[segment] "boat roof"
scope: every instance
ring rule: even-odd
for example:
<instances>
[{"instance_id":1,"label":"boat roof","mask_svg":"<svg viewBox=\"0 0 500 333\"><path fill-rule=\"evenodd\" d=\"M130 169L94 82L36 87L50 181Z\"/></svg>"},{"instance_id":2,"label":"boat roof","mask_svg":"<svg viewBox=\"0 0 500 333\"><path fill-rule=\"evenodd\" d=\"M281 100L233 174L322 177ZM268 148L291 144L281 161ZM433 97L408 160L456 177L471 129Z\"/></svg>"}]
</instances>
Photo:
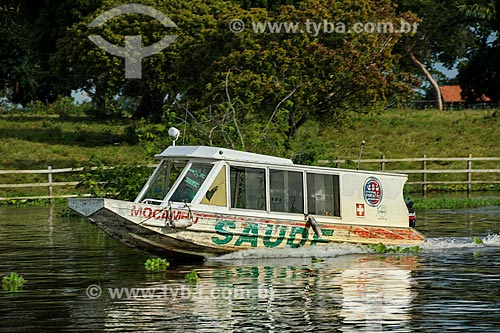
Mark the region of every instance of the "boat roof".
<instances>
[{"instance_id":1,"label":"boat roof","mask_svg":"<svg viewBox=\"0 0 500 333\"><path fill-rule=\"evenodd\" d=\"M233 161L259 164L282 165L288 166L293 164L292 160L283 158L241 151L217 147L199 146L170 146L160 154L154 155L158 159L197 159L220 160Z\"/></svg>"}]
</instances>

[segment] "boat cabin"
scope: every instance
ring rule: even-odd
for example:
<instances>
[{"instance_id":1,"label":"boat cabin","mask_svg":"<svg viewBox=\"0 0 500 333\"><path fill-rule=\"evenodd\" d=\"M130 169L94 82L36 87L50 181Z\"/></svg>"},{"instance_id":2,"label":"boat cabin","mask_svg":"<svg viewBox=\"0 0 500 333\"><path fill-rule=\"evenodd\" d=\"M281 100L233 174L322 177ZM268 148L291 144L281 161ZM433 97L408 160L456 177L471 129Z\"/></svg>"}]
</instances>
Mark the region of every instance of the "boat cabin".
<instances>
[{"instance_id":1,"label":"boat cabin","mask_svg":"<svg viewBox=\"0 0 500 333\"><path fill-rule=\"evenodd\" d=\"M408 214L403 197L403 187L408 176L398 174L296 165L289 159L214 147L196 146L171 146L156 157L160 163L134 202L163 206L172 205L179 207L188 206L197 210L223 214L263 217L302 221L305 215L311 215L321 222L408 227Z\"/></svg>"}]
</instances>

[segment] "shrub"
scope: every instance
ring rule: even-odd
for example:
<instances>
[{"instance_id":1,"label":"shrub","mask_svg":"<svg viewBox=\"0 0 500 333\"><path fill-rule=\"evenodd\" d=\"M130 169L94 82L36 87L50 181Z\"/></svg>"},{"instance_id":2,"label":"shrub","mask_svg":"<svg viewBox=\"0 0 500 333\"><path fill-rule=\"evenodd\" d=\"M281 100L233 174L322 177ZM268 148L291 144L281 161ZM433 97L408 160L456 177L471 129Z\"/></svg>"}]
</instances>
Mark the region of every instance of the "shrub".
<instances>
[{"instance_id":1,"label":"shrub","mask_svg":"<svg viewBox=\"0 0 500 333\"><path fill-rule=\"evenodd\" d=\"M138 194L149 177L152 170L149 166L124 165L113 167L105 167L100 161L92 160L90 166L85 168L83 172L79 175L80 181L77 187L86 190L94 197L105 197L122 200L133 200Z\"/></svg>"}]
</instances>

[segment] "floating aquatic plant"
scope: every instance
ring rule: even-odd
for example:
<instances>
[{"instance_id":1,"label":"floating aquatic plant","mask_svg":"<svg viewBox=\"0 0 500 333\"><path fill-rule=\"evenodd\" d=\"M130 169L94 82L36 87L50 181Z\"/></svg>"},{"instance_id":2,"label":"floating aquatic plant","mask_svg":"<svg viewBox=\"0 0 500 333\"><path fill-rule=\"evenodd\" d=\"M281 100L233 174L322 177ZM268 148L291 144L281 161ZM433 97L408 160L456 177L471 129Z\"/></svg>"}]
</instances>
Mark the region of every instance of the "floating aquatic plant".
<instances>
[{"instance_id":1,"label":"floating aquatic plant","mask_svg":"<svg viewBox=\"0 0 500 333\"><path fill-rule=\"evenodd\" d=\"M189 273L185 274L185 279L186 283L190 284L195 285L198 283L200 278L199 277L195 269Z\"/></svg>"},{"instance_id":2,"label":"floating aquatic plant","mask_svg":"<svg viewBox=\"0 0 500 333\"><path fill-rule=\"evenodd\" d=\"M158 272L167 270L170 264L169 263L166 259L159 258L156 258L152 259L148 259L145 263L144 265L146 270L150 272Z\"/></svg>"},{"instance_id":3,"label":"floating aquatic plant","mask_svg":"<svg viewBox=\"0 0 500 333\"><path fill-rule=\"evenodd\" d=\"M27 281L20 275L14 272L11 272L10 275L4 276L3 275L2 282L2 287L5 291L12 292L18 292Z\"/></svg>"},{"instance_id":4,"label":"floating aquatic plant","mask_svg":"<svg viewBox=\"0 0 500 333\"><path fill-rule=\"evenodd\" d=\"M368 247L378 253L418 253L422 251L422 248L418 246L404 247L397 246L391 247L389 247L381 243L377 244L372 244L368 245Z\"/></svg>"},{"instance_id":5,"label":"floating aquatic plant","mask_svg":"<svg viewBox=\"0 0 500 333\"><path fill-rule=\"evenodd\" d=\"M483 244L483 242L480 238L476 237L473 237L473 243L478 245Z\"/></svg>"}]
</instances>

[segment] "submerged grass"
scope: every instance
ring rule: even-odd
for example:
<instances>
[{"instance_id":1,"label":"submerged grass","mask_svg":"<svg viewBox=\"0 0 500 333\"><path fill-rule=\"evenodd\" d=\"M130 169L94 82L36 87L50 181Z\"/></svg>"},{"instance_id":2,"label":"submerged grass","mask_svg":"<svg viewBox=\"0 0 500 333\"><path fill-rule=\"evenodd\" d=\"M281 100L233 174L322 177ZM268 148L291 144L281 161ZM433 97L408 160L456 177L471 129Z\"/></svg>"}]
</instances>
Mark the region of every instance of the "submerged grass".
<instances>
[{"instance_id":1,"label":"submerged grass","mask_svg":"<svg viewBox=\"0 0 500 333\"><path fill-rule=\"evenodd\" d=\"M2 281L2 289L5 291L13 293L20 291L20 290L27 281L20 275L15 272L11 272L9 275L3 276Z\"/></svg>"},{"instance_id":2,"label":"submerged grass","mask_svg":"<svg viewBox=\"0 0 500 333\"><path fill-rule=\"evenodd\" d=\"M438 209L449 209L470 208L490 206L500 205L500 198L496 199L497 198L415 198L413 207L417 210Z\"/></svg>"}]
</instances>

